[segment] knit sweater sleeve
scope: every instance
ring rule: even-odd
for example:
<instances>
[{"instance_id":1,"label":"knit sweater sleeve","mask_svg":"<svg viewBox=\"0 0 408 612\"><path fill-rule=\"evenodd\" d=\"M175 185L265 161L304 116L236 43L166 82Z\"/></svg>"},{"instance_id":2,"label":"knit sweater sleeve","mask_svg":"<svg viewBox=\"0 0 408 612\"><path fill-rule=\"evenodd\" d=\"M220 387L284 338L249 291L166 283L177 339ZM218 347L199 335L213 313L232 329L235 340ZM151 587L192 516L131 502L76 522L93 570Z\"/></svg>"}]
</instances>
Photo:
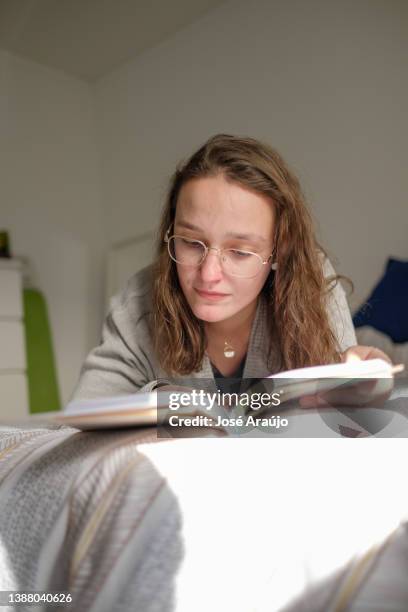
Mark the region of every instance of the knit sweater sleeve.
<instances>
[{"instance_id":1,"label":"knit sweater sleeve","mask_svg":"<svg viewBox=\"0 0 408 612\"><path fill-rule=\"evenodd\" d=\"M345 292L339 281L331 283L327 303L327 310L331 327L337 339L339 350L342 352L348 348L357 344L356 336L352 319ZM336 273L329 259L325 258L323 264L324 277L329 278L335 275Z\"/></svg>"},{"instance_id":2,"label":"knit sweater sleeve","mask_svg":"<svg viewBox=\"0 0 408 612\"><path fill-rule=\"evenodd\" d=\"M81 369L79 380L71 400L87 399L100 397L131 394L140 391L148 392L153 390L165 382L157 378L158 369L154 356L148 321L151 308L148 292L145 281L146 273L144 269L144 275L139 273L129 281L127 288L120 294L112 300L112 306L104 322L100 343L92 349L86 358Z\"/></svg>"}]
</instances>

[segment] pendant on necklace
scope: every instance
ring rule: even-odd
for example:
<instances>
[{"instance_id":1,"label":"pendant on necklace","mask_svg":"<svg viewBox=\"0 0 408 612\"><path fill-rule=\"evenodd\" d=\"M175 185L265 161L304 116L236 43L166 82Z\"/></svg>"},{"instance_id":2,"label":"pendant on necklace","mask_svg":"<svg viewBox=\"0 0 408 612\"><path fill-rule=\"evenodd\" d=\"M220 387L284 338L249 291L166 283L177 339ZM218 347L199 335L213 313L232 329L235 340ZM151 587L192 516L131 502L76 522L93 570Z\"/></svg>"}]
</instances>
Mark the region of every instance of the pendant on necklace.
<instances>
[{"instance_id":1,"label":"pendant on necklace","mask_svg":"<svg viewBox=\"0 0 408 612\"><path fill-rule=\"evenodd\" d=\"M235 355L235 351L233 347L226 341L224 343L224 356L227 358L233 358Z\"/></svg>"}]
</instances>

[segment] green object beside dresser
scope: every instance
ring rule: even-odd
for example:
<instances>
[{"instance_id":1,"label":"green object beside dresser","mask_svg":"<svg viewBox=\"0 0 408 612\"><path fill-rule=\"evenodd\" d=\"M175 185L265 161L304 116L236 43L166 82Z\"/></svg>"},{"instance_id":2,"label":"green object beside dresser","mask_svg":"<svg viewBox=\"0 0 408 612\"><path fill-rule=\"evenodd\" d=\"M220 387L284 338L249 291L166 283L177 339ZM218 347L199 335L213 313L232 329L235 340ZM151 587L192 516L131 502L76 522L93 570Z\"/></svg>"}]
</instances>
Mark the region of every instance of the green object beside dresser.
<instances>
[{"instance_id":1,"label":"green object beside dresser","mask_svg":"<svg viewBox=\"0 0 408 612\"><path fill-rule=\"evenodd\" d=\"M45 412L59 410L61 406L51 333L46 302L41 292L35 289L23 289L23 295L25 330L26 352L28 387L30 413Z\"/></svg>"}]
</instances>

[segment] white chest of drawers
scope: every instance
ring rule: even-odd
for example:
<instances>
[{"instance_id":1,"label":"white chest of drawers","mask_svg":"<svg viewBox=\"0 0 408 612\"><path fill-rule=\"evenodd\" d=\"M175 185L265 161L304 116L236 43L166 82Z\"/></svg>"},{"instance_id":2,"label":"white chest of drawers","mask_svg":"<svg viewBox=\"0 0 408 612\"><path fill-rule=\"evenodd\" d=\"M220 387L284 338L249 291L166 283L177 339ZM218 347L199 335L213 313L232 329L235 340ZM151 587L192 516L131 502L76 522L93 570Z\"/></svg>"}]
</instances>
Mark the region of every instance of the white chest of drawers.
<instances>
[{"instance_id":1,"label":"white chest of drawers","mask_svg":"<svg viewBox=\"0 0 408 612\"><path fill-rule=\"evenodd\" d=\"M26 357L23 312L22 285L22 268L20 262L14 260L0 259L0 419L20 418L27 416L29 412L28 389L26 371Z\"/></svg>"}]
</instances>

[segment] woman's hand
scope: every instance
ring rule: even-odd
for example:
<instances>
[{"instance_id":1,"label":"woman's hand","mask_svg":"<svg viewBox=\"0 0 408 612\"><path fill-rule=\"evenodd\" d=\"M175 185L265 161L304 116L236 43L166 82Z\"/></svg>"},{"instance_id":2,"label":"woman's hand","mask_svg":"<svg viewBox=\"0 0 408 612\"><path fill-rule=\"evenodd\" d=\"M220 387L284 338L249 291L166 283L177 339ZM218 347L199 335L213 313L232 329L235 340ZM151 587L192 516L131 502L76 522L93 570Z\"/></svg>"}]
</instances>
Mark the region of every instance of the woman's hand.
<instances>
[{"instance_id":1,"label":"woman's hand","mask_svg":"<svg viewBox=\"0 0 408 612\"><path fill-rule=\"evenodd\" d=\"M342 360L344 362L354 361L359 360L378 359L382 359L388 363L392 363L390 358L384 352L377 348L369 346L356 345L349 348L341 354Z\"/></svg>"},{"instance_id":2,"label":"woman's hand","mask_svg":"<svg viewBox=\"0 0 408 612\"><path fill-rule=\"evenodd\" d=\"M317 407L349 407L380 406L390 397L394 384L394 380L392 376L388 378L377 378L361 380L356 379L356 384L343 389L336 389L311 396L305 396L299 399L300 406L304 408ZM381 359L391 364L391 360L384 352L377 348L369 346L355 345L344 351L341 355L343 362L348 362L360 360Z\"/></svg>"}]
</instances>

